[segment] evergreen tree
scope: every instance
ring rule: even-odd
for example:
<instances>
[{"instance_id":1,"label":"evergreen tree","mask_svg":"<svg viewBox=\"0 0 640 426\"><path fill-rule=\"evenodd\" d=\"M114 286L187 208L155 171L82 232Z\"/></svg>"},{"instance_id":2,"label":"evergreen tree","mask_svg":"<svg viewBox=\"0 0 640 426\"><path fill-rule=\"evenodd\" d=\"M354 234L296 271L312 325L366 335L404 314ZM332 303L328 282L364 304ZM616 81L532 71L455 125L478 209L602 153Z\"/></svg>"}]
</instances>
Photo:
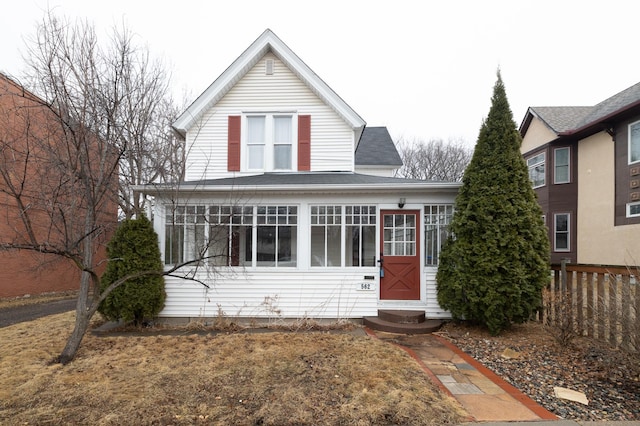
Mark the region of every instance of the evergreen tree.
<instances>
[{"instance_id":1,"label":"evergreen tree","mask_svg":"<svg viewBox=\"0 0 640 426\"><path fill-rule=\"evenodd\" d=\"M161 274L163 267L157 236L150 221L143 214L136 219L128 219L123 222L116 231L107 248L109 262L106 270L101 280L101 292L116 280L137 272L154 271L158 272L129 279L111 292L100 305L98 311L111 320L118 320L133 321L137 325L141 325L143 320L155 317L163 309L165 298L164 281Z\"/></svg>"},{"instance_id":2,"label":"evergreen tree","mask_svg":"<svg viewBox=\"0 0 640 426\"><path fill-rule=\"evenodd\" d=\"M498 334L513 323L520 323L528 320L534 311L541 306L541 291L550 279L550 258L548 238L541 211L528 176L528 169L520 151L521 139L512 115L501 76L498 70L489 115L482 125L472 159L464 174L462 187L456 199L454 216L450 228L450 236L442 249L437 276L438 299L440 306L450 311L455 319L465 319L485 325L493 335Z\"/></svg>"}]
</instances>

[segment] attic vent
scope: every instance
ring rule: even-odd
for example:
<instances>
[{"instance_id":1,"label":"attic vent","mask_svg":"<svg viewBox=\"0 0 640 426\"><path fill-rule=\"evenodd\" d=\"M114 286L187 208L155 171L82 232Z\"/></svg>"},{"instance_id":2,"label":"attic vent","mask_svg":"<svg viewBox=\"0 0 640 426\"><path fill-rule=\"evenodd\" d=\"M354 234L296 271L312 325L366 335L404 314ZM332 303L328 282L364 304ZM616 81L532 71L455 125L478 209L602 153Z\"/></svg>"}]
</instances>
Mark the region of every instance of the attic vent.
<instances>
[{"instance_id":1,"label":"attic vent","mask_svg":"<svg viewBox=\"0 0 640 426\"><path fill-rule=\"evenodd\" d=\"M267 59L265 62L265 74L268 75L273 75L274 69L274 60L272 59Z\"/></svg>"}]
</instances>

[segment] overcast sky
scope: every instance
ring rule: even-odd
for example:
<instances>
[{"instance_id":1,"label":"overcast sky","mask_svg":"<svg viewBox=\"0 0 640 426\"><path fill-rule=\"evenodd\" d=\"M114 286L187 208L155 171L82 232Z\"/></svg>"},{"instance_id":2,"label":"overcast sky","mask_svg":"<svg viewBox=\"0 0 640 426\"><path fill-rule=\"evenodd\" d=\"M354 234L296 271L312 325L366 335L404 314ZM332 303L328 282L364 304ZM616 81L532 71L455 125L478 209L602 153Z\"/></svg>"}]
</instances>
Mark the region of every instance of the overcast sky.
<instances>
[{"instance_id":1,"label":"overcast sky","mask_svg":"<svg viewBox=\"0 0 640 426\"><path fill-rule=\"evenodd\" d=\"M60 16L86 18L95 24L99 35L105 39L111 28L124 22L155 55L163 58L172 72L175 94L190 93L192 100L203 91L268 27L273 31L371 126L387 126L394 139L463 139L471 146L475 143L481 123L488 113L496 72L500 68L516 124L520 124L528 106L593 105L640 81L640 56L638 52L640 2L633 0L523 0L353 1L349 0L295 1L264 0L248 1L37 0L16 0L4 6L0 24L0 70L19 79L23 71L24 37L33 34L36 22L41 20L48 7Z\"/></svg>"}]
</instances>

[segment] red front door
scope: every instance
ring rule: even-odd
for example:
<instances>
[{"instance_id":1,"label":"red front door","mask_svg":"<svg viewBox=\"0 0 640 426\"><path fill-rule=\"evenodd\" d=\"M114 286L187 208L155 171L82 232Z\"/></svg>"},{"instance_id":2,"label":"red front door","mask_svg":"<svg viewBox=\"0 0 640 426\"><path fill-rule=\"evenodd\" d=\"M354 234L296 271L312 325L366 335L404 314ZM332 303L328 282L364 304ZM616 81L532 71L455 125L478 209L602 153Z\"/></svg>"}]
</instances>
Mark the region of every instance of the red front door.
<instances>
[{"instance_id":1,"label":"red front door","mask_svg":"<svg viewBox=\"0 0 640 426\"><path fill-rule=\"evenodd\" d=\"M381 261L380 298L387 300L420 300L420 274L419 225L419 210L382 210L381 215Z\"/></svg>"}]
</instances>

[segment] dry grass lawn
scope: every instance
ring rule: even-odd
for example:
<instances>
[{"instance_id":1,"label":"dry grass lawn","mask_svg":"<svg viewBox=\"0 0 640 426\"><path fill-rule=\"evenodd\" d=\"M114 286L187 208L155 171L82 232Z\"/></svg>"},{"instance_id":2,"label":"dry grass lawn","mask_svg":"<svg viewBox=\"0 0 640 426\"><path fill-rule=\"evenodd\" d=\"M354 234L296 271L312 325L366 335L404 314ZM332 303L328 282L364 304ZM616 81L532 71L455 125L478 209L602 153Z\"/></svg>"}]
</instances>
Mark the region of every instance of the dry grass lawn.
<instances>
[{"instance_id":1,"label":"dry grass lawn","mask_svg":"<svg viewBox=\"0 0 640 426\"><path fill-rule=\"evenodd\" d=\"M73 323L73 313L69 312L0 329L0 424L87 424L104 425L141 424L231 424L250 425L265 424L290 425L317 424L364 425L375 424L432 425L457 424L464 414L455 401L440 393L412 358L399 348L372 338L343 333L310 332L296 333L279 332L235 334L132 335L100 337L88 333L76 359L67 366L49 363L61 350Z\"/></svg>"}]
</instances>

